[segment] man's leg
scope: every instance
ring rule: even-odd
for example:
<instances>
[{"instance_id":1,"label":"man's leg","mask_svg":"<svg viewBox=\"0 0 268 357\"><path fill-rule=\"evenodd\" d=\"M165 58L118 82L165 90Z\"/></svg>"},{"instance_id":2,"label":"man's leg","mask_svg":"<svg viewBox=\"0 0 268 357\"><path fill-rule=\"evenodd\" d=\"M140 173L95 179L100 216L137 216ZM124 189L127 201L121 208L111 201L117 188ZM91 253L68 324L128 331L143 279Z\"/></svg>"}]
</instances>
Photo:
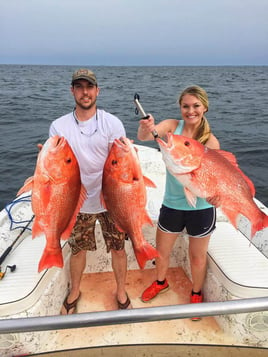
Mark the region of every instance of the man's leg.
<instances>
[{"instance_id":1,"label":"man's leg","mask_svg":"<svg viewBox=\"0 0 268 357\"><path fill-rule=\"evenodd\" d=\"M80 284L83 272L85 268L86 264L86 255L87 251L83 250L81 250L75 255L71 255L70 262L70 269L71 285L71 289L69 294L66 300L67 304L70 304L75 301L79 297L80 293ZM67 313L66 307L63 305L61 310L61 314L63 315L67 314L71 314L75 311L75 307L71 308Z\"/></svg>"},{"instance_id":2,"label":"man's leg","mask_svg":"<svg viewBox=\"0 0 268 357\"><path fill-rule=\"evenodd\" d=\"M112 262L112 266L117 286L117 299L122 305L126 302L128 298L125 287L127 274L127 256L125 250L126 249L118 250L111 249Z\"/></svg>"},{"instance_id":3,"label":"man's leg","mask_svg":"<svg viewBox=\"0 0 268 357\"><path fill-rule=\"evenodd\" d=\"M127 256L124 248L125 242L125 233L119 232L115 225L115 224L108 212L104 212L98 215L98 219L101 225L103 235L107 248L107 252L111 252L112 266L117 286L117 290L116 294L118 303L118 307L121 309L130 308L132 307L125 289L126 280L127 272Z\"/></svg>"}]
</instances>

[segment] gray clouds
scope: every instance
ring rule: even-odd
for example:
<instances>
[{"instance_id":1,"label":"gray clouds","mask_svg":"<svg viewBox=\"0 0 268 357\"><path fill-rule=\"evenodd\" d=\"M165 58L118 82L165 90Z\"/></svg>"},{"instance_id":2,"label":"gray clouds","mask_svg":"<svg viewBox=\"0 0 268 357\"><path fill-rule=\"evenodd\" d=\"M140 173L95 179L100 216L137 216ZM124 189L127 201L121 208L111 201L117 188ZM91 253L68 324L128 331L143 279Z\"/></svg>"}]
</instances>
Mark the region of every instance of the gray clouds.
<instances>
[{"instance_id":1,"label":"gray clouds","mask_svg":"<svg viewBox=\"0 0 268 357\"><path fill-rule=\"evenodd\" d=\"M141 65L268 65L268 27L267 22L268 0L229 0L222 2L211 0L193 0L188 2L180 0L136 0L132 2L128 0L9 0L0 4L0 63L44 64Z\"/></svg>"}]
</instances>

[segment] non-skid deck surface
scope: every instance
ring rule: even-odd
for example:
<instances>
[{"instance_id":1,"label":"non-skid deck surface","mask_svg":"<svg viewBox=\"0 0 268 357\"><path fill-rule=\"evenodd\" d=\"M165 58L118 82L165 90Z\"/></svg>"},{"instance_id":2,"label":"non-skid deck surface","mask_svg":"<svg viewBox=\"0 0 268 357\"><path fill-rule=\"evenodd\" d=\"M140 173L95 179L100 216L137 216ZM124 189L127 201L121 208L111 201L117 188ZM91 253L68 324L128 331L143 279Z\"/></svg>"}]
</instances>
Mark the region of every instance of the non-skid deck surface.
<instances>
[{"instance_id":1,"label":"non-skid deck surface","mask_svg":"<svg viewBox=\"0 0 268 357\"><path fill-rule=\"evenodd\" d=\"M189 319L174 320L127 324L66 330L62 330L56 331L56 344L53 340L53 350L57 350L89 346L100 346L130 344L179 343L215 344L224 345L233 343L231 336L226 336L222 331L216 322L213 317L207 317L195 323ZM145 304L139 299L142 292L154 279L154 269L128 271L127 280L127 291L134 308L139 308L189 303L189 296L191 289L191 283L181 268L170 268L167 277L170 285L170 289L157 297L151 302ZM77 313L92 312L117 309L117 305L115 295L115 283L112 271L105 273L100 273L84 274L81 286L81 298L78 305Z\"/></svg>"},{"instance_id":2,"label":"non-skid deck surface","mask_svg":"<svg viewBox=\"0 0 268 357\"><path fill-rule=\"evenodd\" d=\"M29 356L52 357L125 357L188 357L186 356L195 357L251 357L267 357L268 349L230 346L217 346L209 345L187 344L174 345L170 344L154 344L150 345L134 345L118 346L96 347L88 349L82 349L54 352L45 354L31 355Z\"/></svg>"}]
</instances>

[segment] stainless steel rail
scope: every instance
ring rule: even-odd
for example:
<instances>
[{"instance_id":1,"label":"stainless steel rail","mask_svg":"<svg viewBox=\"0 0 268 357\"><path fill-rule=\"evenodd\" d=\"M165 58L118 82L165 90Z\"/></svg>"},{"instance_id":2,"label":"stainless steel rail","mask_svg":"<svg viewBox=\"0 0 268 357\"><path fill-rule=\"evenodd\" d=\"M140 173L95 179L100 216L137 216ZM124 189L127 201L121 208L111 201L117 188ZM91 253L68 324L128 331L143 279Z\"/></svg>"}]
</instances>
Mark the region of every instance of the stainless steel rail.
<instances>
[{"instance_id":1,"label":"stainless steel rail","mask_svg":"<svg viewBox=\"0 0 268 357\"><path fill-rule=\"evenodd\" d=\"M234 314L262 311L268 311L268 297L236 300L221 302L211 302L199 304L192 304L165 306L161 307L141 308L125 310L107 311L96 312L76 314L64 316L60 315L54 316L5 319L0 320L0 333L18 333L34 331L41 331L88 327L146 322L190 318L194 316L200 317L221 315Z\"/></svg>"}]
</instances>

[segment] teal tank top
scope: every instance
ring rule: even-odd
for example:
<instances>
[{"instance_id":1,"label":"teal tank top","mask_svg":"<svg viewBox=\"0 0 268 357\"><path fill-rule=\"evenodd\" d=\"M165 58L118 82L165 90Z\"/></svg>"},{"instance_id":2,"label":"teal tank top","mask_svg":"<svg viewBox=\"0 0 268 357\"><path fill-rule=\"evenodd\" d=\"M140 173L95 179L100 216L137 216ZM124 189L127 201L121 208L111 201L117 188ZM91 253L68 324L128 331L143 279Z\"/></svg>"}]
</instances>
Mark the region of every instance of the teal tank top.
<instances>
[{"instance_id":1,"label":"teal tank top","mask_svg":"<svg viewBox=\"0 0 268 357\"><path fill-rule=\"evenodd\" d=\"M208 203L205 199L197 197L196 208L189 205L185 196L183 186L174 176L170 174L168 170L166 170L166 183L163 204L167 207L180 210L197 210L209 208L213 206ZM181 135L184 125L184 121L180 120L174 134Z\"/></svg>"}]
</instances>

